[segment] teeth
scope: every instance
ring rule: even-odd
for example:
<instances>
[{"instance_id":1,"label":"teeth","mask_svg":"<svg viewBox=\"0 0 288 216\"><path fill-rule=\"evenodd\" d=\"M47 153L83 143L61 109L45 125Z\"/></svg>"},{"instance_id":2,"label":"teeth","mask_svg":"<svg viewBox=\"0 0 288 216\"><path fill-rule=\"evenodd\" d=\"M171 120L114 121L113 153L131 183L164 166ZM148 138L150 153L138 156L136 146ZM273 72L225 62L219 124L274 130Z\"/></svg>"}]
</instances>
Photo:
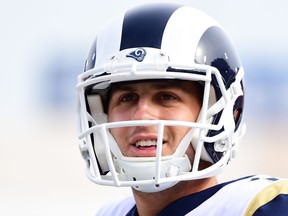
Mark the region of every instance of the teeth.
<instances>
[{"instance_id":1,"label":"teeth","mask_svg":"<svg viewBox=\"0 0 288 216\"><path fill-rule=\"evenodd\" d=\"M142 141L137 141L136 143L136 147L143 147L152 146L156 146L157 144L157 140L140 140Z\"/></svg>"}]
</instances>

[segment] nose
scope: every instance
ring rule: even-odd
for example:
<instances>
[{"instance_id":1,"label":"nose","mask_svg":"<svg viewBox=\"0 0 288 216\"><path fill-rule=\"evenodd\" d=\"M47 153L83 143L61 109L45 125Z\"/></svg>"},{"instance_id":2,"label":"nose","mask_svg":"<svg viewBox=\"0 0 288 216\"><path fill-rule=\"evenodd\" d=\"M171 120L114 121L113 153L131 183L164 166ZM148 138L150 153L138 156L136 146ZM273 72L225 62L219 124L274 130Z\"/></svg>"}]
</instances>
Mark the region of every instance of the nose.
<instances>
[{"instance_id":1,"label":"nose","mask_svg":"<svg viewBox=\"0 0 288 216\"><path fill-rule=\"evenodd\" d=\"M140 98L135 108L132 118L132 120L152 120L159 119L159 111L155 104L149 99L147 98Z\"/></svg>"}]
</instances>

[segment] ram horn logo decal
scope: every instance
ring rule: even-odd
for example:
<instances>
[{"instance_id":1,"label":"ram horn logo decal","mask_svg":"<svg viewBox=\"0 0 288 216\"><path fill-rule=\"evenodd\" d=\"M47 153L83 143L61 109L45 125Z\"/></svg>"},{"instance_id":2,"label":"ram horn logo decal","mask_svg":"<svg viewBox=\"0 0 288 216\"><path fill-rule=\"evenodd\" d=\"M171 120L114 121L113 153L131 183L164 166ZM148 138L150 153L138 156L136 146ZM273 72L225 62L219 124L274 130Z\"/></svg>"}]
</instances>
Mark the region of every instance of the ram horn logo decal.
<instances>
[{"instance_id":1,"label":"ram horn logo decal","mask_svg":"<svg viewBox=\"0 0 288 216\"><path fill-rule=\"evenodd\" d=\"M143 61L146 55L146 50L142 48L139 48L132 52L127 54L126 57L130 57L135 59L136 61L141 62Z\"/></svg>"}]
</instances>

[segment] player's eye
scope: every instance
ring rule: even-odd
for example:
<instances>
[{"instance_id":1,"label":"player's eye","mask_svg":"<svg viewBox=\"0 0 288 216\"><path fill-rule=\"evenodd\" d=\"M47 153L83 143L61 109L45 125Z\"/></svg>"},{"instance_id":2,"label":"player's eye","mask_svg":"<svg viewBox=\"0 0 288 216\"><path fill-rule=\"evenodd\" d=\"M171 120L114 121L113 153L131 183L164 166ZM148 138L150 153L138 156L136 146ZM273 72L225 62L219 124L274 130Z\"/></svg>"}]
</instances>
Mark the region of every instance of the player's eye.
<instances>
[{"instance_id":1,"label":"player's eye","mask_svg":"<svg viewBox=\"0 0 288 216\"><path fill-rule=\"evenodd\" d=\"M158 99L162 101L167 101L176 100L177 98L177 96L172 93L162 93L158 95Z\"/></svg>"},{"instance_id":2,"label":"player's eye","mask_svg":"<svg viewBox=\"0 0 288 216\"><path fill-rule=\"evenodd\" d=\"M138 96L136 94L130 93L125 93L127 94L123 94L120 98L120 102L125 103L125 102L129 102L137 100Z\"/></svg>"}]
</instances>

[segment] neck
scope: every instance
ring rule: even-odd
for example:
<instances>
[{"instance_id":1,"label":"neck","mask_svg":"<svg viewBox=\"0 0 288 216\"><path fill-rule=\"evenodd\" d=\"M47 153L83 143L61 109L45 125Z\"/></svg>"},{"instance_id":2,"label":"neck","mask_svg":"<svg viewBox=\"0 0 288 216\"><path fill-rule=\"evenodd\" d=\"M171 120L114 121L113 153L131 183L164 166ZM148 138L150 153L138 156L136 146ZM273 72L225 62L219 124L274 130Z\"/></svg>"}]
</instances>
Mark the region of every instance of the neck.
<instances>
[{"instance_id":1,"label":"neck","mask_svg":"<svg viewBox=\"0 0 288 216\"><path fill-rule=\"evenodd\" d=\"M195 193L206 189L216 185L217 181L216 177L211 177L211 178L196 180L186 181L180 182L174 186L170 188L160 192L150 193L146 193L138 191L133 188L133 194L135 199L138 212L140 216L155 216L164 208L174 201L178 199L187 195Z\"/></svg>"}]
</instances>

